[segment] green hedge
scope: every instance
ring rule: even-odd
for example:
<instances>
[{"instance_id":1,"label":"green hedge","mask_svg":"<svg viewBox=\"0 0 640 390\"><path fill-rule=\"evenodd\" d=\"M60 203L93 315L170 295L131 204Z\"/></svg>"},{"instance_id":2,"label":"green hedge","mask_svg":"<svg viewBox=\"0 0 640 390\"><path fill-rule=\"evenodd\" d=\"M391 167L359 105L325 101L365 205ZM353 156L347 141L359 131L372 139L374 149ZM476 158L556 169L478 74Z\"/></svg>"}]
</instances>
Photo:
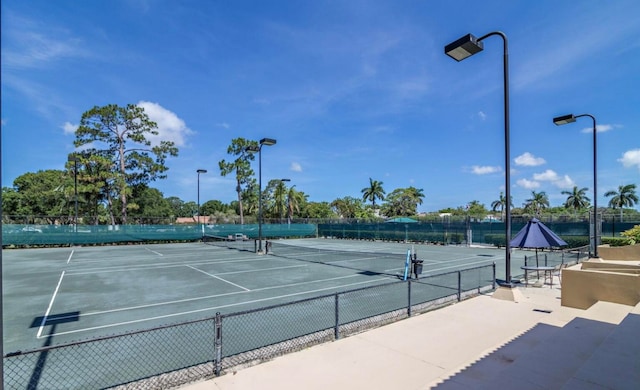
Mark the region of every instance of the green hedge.
<instances>
[{"instance_id":1,"label":"green hedge","mask_svg":"<svg viewBox=\"0 0 640 390\"><path fill-rule=\"evenodd\" d=\"M567 243L569 248L575 248L589 245L589 236L566 236L561 238ZM506 245L505 238L505 234L485 234L485 243L493 245L499 247L503 247ZM604 243L604 237L603 240Z\"/></svg>"},{"instance_id":2,"label":"green hedge","mask_svg":"<svg viewBox=\"0 0 640 390\"><path fill-rule=\"evenodd\" d=\"M633 245L634 241L630 238L624 237L602 237L602 244L607 244L613 247L622 246Z\"/></svg>"}]
</instances>

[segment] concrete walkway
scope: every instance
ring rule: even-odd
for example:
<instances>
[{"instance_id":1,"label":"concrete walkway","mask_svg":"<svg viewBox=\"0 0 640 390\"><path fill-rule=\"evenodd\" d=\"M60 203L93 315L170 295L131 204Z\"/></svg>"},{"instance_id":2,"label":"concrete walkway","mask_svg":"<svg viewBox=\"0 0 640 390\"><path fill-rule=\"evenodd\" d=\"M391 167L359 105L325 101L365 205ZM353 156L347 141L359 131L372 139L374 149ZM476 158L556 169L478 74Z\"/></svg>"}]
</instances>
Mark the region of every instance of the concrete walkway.
<instances>
[{"instance_id":1,"label":"concrete walkway","mask_svg":"<svg viewBox=\"0 0 640 390\"><path fill-rule=\"evenodd\" d=\"M602 340L606 340L611 330L633 311L640 316L640 307L601 302L584 311L560 306L560 287L540 287L517 288L516 302L499 299L491 296L481 296L340 340L312 347L306 350L283 356L262 364L232 372L213 379L183 386L187 390L305 389L399 389L416 390L436 387L457 389L488 388L498 383L510 388L516 384L519 389L566 388L626 388L640 388L640 347L637 342L626 353L631 355L631 368L637 367L636 373L618 373L613 384L592 382L579 376L585 375L585 362L573 363L577 368L559 370L570 377L561 379L551 376L540 379L526 376L540 375L533 370L523 370L521 366L536 365L538 361L523 356L536 349L536 344L545 345L545 338L579 317L615 325L603 330ZM555 339L548 339L545 348L571 352L572 347L558 342L561 336L569 343L576 342L558 334ZM589 350L582 353L585 359L608 355ZM591 360L589 364L600 367L600 362ZM585 328L584 324L575 323L574 328ZM623 342L617 348L628 348ZM511 364L519 358L522 364ZM632 337L637 339L637 332L631 332Z\"/></svg>"}]
</instances>

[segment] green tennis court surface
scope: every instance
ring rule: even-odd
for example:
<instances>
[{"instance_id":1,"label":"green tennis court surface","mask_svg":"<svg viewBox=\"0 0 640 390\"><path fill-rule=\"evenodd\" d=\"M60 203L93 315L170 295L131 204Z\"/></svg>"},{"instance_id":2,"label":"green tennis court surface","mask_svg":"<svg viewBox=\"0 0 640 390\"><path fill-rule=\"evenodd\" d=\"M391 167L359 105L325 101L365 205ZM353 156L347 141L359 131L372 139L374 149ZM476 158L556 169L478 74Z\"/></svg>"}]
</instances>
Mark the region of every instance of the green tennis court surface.
<instances>
[{"instance_id":1,"label":"green tennis court surface","mask_svg":"<svg viewBox=\"0 0 640 390\"><path fill-rule=\"evenodd\" d=\"M407 250L413 249L411 244L383 243L321 239L275 240L268 255L200 243L3 250L4 276L4 349L7 353L87 339L214 316L216 312L229 313L398 280L402 277ZM424 260L424 273L428 275L497 262L499 266L504 257L504 251L493 249L414 245L418 258Z\"/></svg>"}]
</instances>

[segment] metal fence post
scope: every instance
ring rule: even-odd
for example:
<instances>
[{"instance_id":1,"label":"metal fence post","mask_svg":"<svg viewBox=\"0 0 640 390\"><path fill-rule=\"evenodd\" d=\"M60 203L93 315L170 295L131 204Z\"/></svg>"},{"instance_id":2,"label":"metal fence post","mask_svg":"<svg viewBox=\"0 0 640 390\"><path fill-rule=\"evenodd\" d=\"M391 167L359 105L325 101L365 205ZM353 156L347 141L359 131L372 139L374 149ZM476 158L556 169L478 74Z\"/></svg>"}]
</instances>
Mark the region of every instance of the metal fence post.
<instances>
[{"instance_id":1,"label":"metal fence post","mask_svg":"<svg viewBox=\"0 0 640 390\"><path fill-rule=\"evenodd\" d=\"M412 307L411 300L411 281L409 278L408 283L408 307L407 309L408 313L408 317L411 317L412 313L411 312L411 305Z\"/></svg>"},{"instance_id":2,"label":"metal fence post","mask_svg":"<svg viewBox=\"0 0 640 390\"><path fill-rule=\"evenodd\" d=\"M221 362L222 358L222 320L221 313L217 311L215 318L215 343L214 341L215 349L215 360L214 364L215 368L215 375L218 376L220 375L222 364Z\"/></svg>"},{"instance_id":3,"label":"metal fence post","mask_svg":"<svg viewBox=\"0 0 640 390\"><path fill-rule=\"evenodd\" d=\"M337 293L335 294L334 303L335 307L334 308L335 316L334 337L335 340L339 339L339 294Z\"/></svg>"},{"instance_id":4,"label":"metal fence post","mask_svg":"<svg viewBox=\"0 0 640 390\"><path fill-rule=\"evenodd\" d=\"M460 303L461 299L461 271L459 271L457 272L458 276L458 300Z\"/></svg>"},{"instance_id":5,"label":"metal fence post","mask_svg":"<svg viewBox=\"0 0 640 390\"><path fill-rule=\"evenodd\" d=\"M493 275L492 280L492 289L495 290L496 288L496 264L497 263L493 262L492 267L492 271Z\"/></svg>"}]
</instances>

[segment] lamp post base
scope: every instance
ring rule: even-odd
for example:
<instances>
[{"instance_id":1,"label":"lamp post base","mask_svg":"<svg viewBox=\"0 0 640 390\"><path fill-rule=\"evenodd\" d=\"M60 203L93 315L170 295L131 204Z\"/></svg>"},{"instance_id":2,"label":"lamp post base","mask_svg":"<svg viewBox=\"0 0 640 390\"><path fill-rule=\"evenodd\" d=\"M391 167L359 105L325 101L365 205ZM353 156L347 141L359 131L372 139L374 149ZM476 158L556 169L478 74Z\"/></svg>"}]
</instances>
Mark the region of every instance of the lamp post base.
<instances>
[{"instance_id":1,"label":"lamp post base","mask_svg":"<svg viewBox=\"0 0 640 390\"><path fill-rule=\"evenodd\" d=\"M498 287L494 293L493 292L492 298L514 302L520 302L524 300L524 296L523 296L521 291L516 287L512 285L506 285L506 284Z\"/></svg>"}]
</instances>

